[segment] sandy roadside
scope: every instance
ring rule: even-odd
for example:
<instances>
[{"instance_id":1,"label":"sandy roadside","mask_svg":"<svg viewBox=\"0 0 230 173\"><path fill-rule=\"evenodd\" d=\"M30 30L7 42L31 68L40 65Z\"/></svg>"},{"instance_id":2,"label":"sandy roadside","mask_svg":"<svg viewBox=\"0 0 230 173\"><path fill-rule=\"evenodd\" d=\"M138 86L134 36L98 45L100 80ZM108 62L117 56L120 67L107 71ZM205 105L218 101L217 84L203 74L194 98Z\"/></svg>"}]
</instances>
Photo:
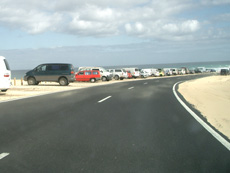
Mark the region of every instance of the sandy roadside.
<instances>
[{"instance_id":1,"label":"sandy roadside","mask_svg":"<svg viewBox=\"0 0 230 173\"><path fill-rule=\"evenodd\" d=\"M6 92L0 92L0 102L2 101L6 101L16 99L33 96L38 95L42 95L44 94L56 92L63 91L78 89L89 87L91 87L101 85L106 85L120 82L135 81L140 80L144 80L142 79L128 79L124 80L117 80L119 81L114 80L107 82L108 81L102 82L103 81L98 81L94 83L86 82L78 82L70 83L69 86L61 86L57 83L53 82L42 82L38 85L28 85L24 80L22 85L21 80L15 80L17 81L12 80L12 85L10 89Z\"/></svg>"},{"instance_id":2,"label":"sandy roadside","mask_svg":"<svg viewBox=\"0 0 230 173\"><path fill-rule=\"evenodd\" d=\"M230 139L230 83L230 76L209 76L211 77L207 77L190 81L185 82L179 85L179 89L178 90L183 96L190 104L194 105L195 108L200 111L202 115L206 118L209 123L211 124L222 133Z\"/></svg>"}]
</instances>

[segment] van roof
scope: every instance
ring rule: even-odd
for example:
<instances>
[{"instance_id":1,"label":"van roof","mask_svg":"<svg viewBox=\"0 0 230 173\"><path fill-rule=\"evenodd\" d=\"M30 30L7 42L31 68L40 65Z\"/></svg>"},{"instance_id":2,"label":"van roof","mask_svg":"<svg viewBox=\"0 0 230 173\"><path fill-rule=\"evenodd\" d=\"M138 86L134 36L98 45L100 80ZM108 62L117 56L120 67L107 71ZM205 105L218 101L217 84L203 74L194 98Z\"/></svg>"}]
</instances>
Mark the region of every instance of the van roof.
<instances>
[{"instance_id":1,"label":"van roof","mask_svg":"<svg viewBox=\"0 0 230 173\"><path fill-rule=\"evenodd\" d=\"M0 59L5 59L5 57L1 56L0 55Z\"/></svg>"},{"instance_id":2,"label":"van roof","mask_svg":"<svg viewBox=\"0 0 230 173\"><path fill-rule=\"evenodd\" d=\"M39 65L71 65L73 64L65 63L44 63L42 64Z\"/></svg>"}]
</instances>

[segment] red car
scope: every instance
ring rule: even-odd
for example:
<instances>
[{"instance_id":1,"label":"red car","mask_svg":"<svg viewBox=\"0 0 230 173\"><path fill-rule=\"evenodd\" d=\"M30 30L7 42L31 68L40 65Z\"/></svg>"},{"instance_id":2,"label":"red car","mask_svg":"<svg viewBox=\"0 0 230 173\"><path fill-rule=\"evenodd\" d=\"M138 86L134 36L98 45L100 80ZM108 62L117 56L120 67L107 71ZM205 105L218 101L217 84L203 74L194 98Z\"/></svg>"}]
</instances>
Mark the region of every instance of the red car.
<instances>
[{"instance_id":1,"label":"red car","mask_svg":"<svg viewBox=\"0 0 230 173\"><path fill-rule=\"evenodd\" d=\"M128 78L131 79L132 77L132 75L130 71L127 71Z\"/></svg>"},{"instance_id":2,"label":"red car","mask_svg":"<svg viewBox=\"0 0 230 173\"><path fill-rule=\"evenodd\" d=\"M99 71L97 70L87 70L83 71L79 71L79 72L75 74L76 81L85 81L96 82L96 81L101 79L101 76Z\"/></svg>"}]
</instances>

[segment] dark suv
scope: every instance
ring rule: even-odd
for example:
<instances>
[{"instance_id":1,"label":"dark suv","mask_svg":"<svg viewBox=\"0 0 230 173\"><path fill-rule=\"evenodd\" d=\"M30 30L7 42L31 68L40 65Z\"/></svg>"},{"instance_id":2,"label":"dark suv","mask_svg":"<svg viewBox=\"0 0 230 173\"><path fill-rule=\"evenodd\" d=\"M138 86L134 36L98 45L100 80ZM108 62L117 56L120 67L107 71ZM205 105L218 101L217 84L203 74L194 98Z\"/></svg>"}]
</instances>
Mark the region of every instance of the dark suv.
<instances>
[{"instance_id":1,"label":"dark suv","mask_svg":"<svg viewBox=\"0 0 230 173\"><path fill-rule=\"evenodd\" d=\"M55 63L50 63L48 64L42 64L37 66L37 67L30 71L28 71L24 77L24 80L28 82L28 85L37 85L42 81L54 82L58 82L60 85L65 86L69 84L70 82L74 82L75 80L75 73L74 68L72 64L67 64Z\"/></svg>"},{"instance_id":2,"label":"dark suv","mask_svg":"<svg viewBox=\"0 0 230 173\"><path fill-rule=\"evenodd\" d=\"M228 69L221 69L220 74L223 75L229 75L230 74Z\"/></svg>"}]
</instances>

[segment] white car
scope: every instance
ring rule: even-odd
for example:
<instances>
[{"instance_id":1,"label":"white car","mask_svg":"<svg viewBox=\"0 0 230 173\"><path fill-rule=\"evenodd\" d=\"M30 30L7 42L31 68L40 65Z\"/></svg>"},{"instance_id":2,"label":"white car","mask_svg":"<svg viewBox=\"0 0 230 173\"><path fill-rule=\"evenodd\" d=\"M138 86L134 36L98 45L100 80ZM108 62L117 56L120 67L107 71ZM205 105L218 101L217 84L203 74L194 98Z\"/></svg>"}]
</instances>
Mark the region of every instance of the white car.
<instances>
[{"instance_id":1,"label":"white car","mask_svg":"<svg viewBox=\"0 0 230 173\"><path fill-rule=\"evenodd\" d=\"M5 92L10 88L11 84L11 73L9 65L5 57L1 56L0 57L0 91Z\"/></svg>"},{"instance_id":2,"label":"white car","mask_svg":"<svg viewBox=\"0 0 230 173\"><path fill-rule=\"evenodd\" d=\"M141 78L146 78L150 76L148 72L144 70L141 70L140 73Z\"/></svg>"},{"instance_id":3,"label":"white car","mask_svg":"<svg viewBox=\"0 0 230 173\"><path fill-rule=\"evenodd\" d=\"M127 72L125 70L121 69L109 69L109 71L112 75L115 80L120 80L118 79L122 80L126 78L128 78Z\"/></svg>"}]
</instances>

